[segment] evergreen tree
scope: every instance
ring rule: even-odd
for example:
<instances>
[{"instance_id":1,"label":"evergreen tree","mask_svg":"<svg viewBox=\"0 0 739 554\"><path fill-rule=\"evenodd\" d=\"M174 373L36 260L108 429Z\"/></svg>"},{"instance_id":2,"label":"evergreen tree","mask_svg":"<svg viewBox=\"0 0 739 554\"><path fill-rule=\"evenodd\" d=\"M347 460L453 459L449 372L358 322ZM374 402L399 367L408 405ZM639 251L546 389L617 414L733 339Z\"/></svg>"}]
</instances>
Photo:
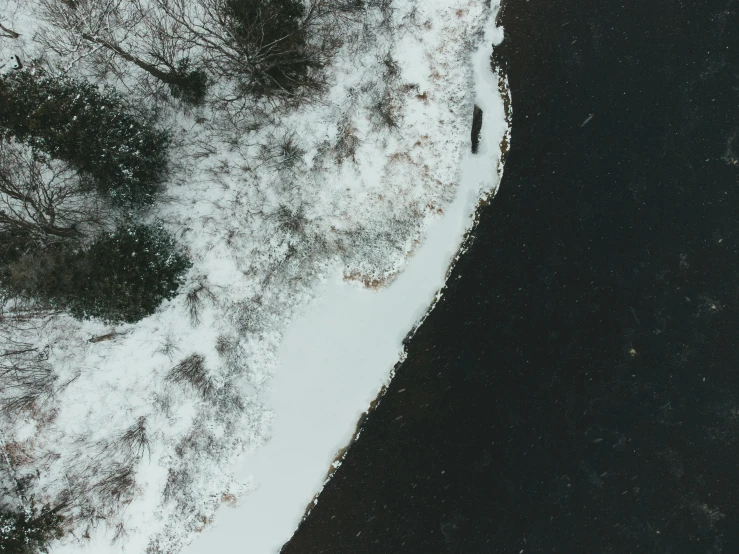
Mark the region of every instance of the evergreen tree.
<instances>
[{"instance_id":1,"label":"evergreen tree","mask_svg":"<svg viewBox=\"0 0 739 554\"><path fill-rule=\"evenodd\" d=\"M94 317L109 321L135 322L153 313L162 301L173 298L182 282L182 275L191 265L185 256L177 252L173 238L162 227L132 225L98 238L88 249L75 253L68 262L72 268L70 290L59 299L71 310L72 315L78 318Z\"/></svg>"},{"instance_id":2,"label":"evergreen tree","mask_svg":"<svg viewBox=\"0 0 739 554\"><path fill-rule=\"evenodd\" d=\"M133 206L151 204L166 174L169 135L131 113L118 93L110 90L100 91L92 84L64 77L50 77L41 72L19 71L3 75L0 79L0 139L15 138L56 159L62 160L78 170L89 186L110 197L119 206Z\"/></svg>"},{"instance_id":3,"label":"evergreen tree","mask_svg":"<svg viewBox=\"0 0 739 554\"><path fill-rule=\"evenodd\" d=\"M177 251L173 238L160 226L130 225L100 236L85 249L75 248L69 243L58 243L26 254L9 264L0 274L0 286L16 294L38 300L60 309L67 309L77 319L98 318L106 321L133 323L153 313L162 301L173 298L182 282L183 273L191 266L186 257Z\"/></svg>"},{"instance_id":4,"label":"evergreen tree","mask_svg":"<svg viewBox=\"0 0 739 554\"><path fill-rule=\"evenodd\" d=\"M63 519L57 512L46 507L39 512L32 505L24 509L14 510L5 506L0 506L0 552L11 554L37 554L43 552L48 552L48 544L51 540L63 536L61 526Z\"/></svg>"}]
</instances>

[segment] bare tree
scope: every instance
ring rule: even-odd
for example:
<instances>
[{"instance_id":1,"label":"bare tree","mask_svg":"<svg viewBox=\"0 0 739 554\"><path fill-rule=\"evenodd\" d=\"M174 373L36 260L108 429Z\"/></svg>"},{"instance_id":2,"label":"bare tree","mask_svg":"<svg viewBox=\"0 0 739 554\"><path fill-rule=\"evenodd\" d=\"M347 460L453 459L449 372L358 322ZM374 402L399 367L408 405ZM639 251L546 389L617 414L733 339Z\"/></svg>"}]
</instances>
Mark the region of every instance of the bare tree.
<instances>
[{"instance_id":1,"label":"bare tree","mask_svg":"<svg viewBox=\"0 0 739 554\"><path fill-rule=\"evenodd\" d=\"M178 30L185 33L181 39L203 49L214 74L237 80L236 97L248 93L264 96L293 96L301 92L320 90L324 84L319 72L328 62L331 56L340 45L337 27L331 25L330 19L339 12L330 8L336 0L311 0L307 5L301 0L154 0L160 10L178 24Z\"/></svg>"},{"instance_id":2,"label":"bare tree","mask_svg":"<svg viewBox=\"0 0 739 554\"><path fill-rule=\"evenodd\" d=\"M94 59L96 64L108 65L114 53L109 51L101 44L94 44L83 38L83 34L98 37L104 37L117 43L121 37L114 34L127 35L135 22L130 19L130 11L124 11L120 9L124 4L123 0L40 0L38 16L53 26L40 29L37 33L37 38L47 49L67 62L66 71L84 59Z\"/></svg>"},{"instance_id":3,"label":"bare tree","mask_svg":"<svg viewBox=\"0 0 739 554\"><path fill-rule=\"evenodd\" d=\"M0 253L9 249L25 249L33 244L47 244L51 241L79 239L105 226L112 215L99 197L85 191L77 174L65 166L62 162L46 159L28 147L11 142L0 142L0 236L3 240Z\"/></svg>"},{"instance_id":4,"label":"bare tree","mask_svg":"<svg viewBox=\"0 0 739 554\"><path fill-rule=\"evenodd\" d=\"M42 17L54 27L38 34L42 43L71 65L85 59L104 73L113 72L124 78L126 73L119 69L116 60L126 60L185 98L192 93L202 101L207 84L205 72L199 69L201 61L211 74L229 80L228 93L221 94L221 100L236 102L246 96L296 98L325 88L323 69L364 11L362 0L188 0L40 0Z\"/></svg>"},{"instance_id":5,"label":"bare tree","mask_svg":"<svg viewBox=\"0 0 739 554\"><path fill-rule=\"evenodd\" d=\"M119 58L133 64L159 81L169 86L173 94L192 104L202 103L207 85L206 73L195 69L190 55L191 47L183 40L176 23L159 10L153 9L146 3L139 0L77 0L73 3L61 0L40 0L42 18L53 25L54 29L46 29L38 35L42 43L62 58L72 60L69 66L86 57L92 58L94 63L104 66L106 70L114 68L113 59Z\"/></svg>"}]
</instances>

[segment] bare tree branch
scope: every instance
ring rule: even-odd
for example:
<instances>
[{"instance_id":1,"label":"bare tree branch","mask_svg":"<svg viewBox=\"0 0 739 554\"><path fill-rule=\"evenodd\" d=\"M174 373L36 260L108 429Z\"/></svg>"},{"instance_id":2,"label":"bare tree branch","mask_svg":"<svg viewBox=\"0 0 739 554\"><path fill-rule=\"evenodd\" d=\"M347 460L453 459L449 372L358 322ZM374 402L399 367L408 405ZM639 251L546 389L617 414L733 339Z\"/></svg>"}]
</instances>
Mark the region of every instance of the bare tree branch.
<instances>
[{"instance_id":1,"label":"bare tree branch","mask_svg":"<svg viewBox=\"0 0 739 554\"><path fill-rule=\"evenodd\" d=\"M78 176L61 162L45 159L28 147L11 142L0 142L0 235L3 239L2 251L14 248L23 249L34 243L45 244L54 239L79 239L96 229L104 227L111 214L100 199L83 191Z\"/></svg>"},{"instance_id":2,"label":"bare tree branch","mask_svg":"<svg viewBox=\"0 0 739 554\"><path fill-rule=\"evenodd\" d=\"M181 39L205 50L211 71L220 76L236 79L243 91L265 96L289 96L322 89L324 85L319 71L328 63L340 44L336 24L337 11L332 9L329 0L312 0L306 7L302 2L293 0L155 0L159 9L179 25L179 30L185 32Z\"/></svg>"}]
</instances>

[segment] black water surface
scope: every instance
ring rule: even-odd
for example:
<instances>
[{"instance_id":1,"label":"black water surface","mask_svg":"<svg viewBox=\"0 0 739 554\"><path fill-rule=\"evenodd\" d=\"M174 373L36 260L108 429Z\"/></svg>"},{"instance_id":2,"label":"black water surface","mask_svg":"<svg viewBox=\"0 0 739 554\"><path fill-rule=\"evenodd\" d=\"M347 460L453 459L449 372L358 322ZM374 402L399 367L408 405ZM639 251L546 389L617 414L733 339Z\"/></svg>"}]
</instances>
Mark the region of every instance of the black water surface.
<instances>
[{"instance_id":1,"label":"black water surface","mask_svg":"<svg viewBox=\"0 0 739 554\"><path fill-rule=\"evenodd\" d=\"M506 0L501 18L507 34L498 59L507 67L513 98L512 145L499 194L483 214L472 245L455 268L443 299L409 344L409 354L377 410L363 423L363 432L308 518L283 550L286 554L360 553L739 553L739 1L727 0Z\"/></svg>"}]
</instances>

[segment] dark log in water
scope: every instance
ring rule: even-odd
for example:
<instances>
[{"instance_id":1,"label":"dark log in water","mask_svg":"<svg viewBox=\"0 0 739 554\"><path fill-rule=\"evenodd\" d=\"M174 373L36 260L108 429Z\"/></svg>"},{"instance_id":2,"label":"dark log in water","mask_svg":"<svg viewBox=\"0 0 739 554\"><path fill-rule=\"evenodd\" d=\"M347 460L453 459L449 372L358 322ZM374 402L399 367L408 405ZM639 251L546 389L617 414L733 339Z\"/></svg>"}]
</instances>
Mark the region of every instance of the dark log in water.
<instances>
[{"instance_id":1,"label":"dark log in water","mask_svg":"<svg viewBox=\"0 0 739 554\"><path fill-rule=\"evenodd\" d=\"M477 154L478 150L483 119L483 110L476 105L475 105L473 110L473 114L471 134L471 150L473 154Z\"/></svg>"}]
</instances>

